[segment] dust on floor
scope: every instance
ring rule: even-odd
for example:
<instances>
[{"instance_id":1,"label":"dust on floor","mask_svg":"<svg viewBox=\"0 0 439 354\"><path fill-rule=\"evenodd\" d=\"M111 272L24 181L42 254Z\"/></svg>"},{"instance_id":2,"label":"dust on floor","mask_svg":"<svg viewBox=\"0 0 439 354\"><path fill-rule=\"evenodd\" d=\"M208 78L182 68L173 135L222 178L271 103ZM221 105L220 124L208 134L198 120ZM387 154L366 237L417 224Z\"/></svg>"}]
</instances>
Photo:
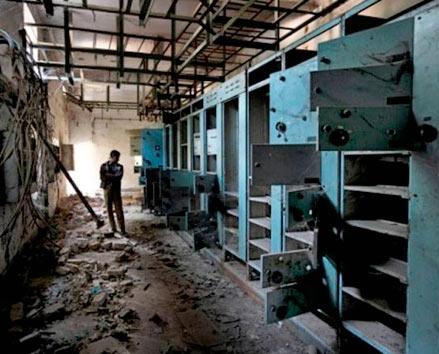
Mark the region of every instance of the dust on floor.
<instances>
[{"instance_id":1,"label":"dust on floor","mask_svg":"<svg viewBox=\"0 0 439 354\"><path fill-rule=\"evenodd\" d=\"M1 298L0 327L4 353L79 353L83 354L124 353L307 353L306 346L287 328L276 325L264 326L262 309L216 269L210 261L193 252L177 234L165 228L164 219L140 211L139 206L129 205L125 207L129 238L119 237L103 231L96 231L83 206L72 197L62 203L63 207L54 219L57 236L51 239L47 236L36 242L32 249L27 251L3 283ZM101 211L102 201L96 198L91 202L96 210Z\"/></svg>"}]
</instances>

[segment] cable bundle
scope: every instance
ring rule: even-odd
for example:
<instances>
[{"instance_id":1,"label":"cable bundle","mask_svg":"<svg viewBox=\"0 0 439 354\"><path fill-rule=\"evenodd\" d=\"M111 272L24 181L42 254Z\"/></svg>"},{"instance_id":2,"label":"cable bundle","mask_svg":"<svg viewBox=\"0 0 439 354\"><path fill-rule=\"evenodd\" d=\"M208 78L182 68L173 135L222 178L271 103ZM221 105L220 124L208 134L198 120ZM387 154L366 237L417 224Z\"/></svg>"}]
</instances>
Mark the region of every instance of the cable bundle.
<instances>
[{"instance_id":1,"label":"cable bundle","mask_svg":"<svg viewBox=\"0 0 439 354\"><path fill-rule=\"evenodd\" d=\"M48 102L47 87L36 72L29 56L6 32L0 30L0 47L1 51L0 72L0 127L4 128L2 148L0 152L0 167L8 168L8 173L14 173L11 168L16 169L18 178L18 197L14 200L15 208L7 221L0 226L0 239L5 240L6 254L6 262L9 257L9 246L13 230L18 219L23 216L23 224L28 211L32 218L26 227L46 225L46 215L31 196L36 191L43 193L47 192L47 174L46 165L47 155L41 138L50 141L49 136L48 115L49 109ZM9 76L4 75L6 70Z\"/></svg>"}]
</instances>

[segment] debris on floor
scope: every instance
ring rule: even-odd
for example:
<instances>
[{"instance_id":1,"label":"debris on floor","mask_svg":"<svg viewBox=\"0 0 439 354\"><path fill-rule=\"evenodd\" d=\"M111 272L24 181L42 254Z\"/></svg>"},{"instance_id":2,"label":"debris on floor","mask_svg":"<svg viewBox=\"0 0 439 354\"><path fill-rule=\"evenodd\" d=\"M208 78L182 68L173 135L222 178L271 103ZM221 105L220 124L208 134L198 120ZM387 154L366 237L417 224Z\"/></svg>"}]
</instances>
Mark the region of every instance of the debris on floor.
<instances>
[{"instance_id":1,"label":"debris on floor","mask_svg":"<svg viewBox=\"0 0 439 354\"><path fill-rule=\"evenodd\" d=\"M93 222L81 204L74 198L67 198L53 220L54 233L40 237L15 265L14 279L4 279L2 287L11 291L0 294L0 336L10 353L50 354L75 353L87 354L112 353L306 353L306 347L290 332L283 328L263 325L262 309L217 271L210 262L191 250L176 233L165 229L162 219L140 211L135 205L125 207L129 238L103 230L96 231ZM90 199L92 206L98 210L103 204L100 199Z\"/></svg>"}]
</instances>

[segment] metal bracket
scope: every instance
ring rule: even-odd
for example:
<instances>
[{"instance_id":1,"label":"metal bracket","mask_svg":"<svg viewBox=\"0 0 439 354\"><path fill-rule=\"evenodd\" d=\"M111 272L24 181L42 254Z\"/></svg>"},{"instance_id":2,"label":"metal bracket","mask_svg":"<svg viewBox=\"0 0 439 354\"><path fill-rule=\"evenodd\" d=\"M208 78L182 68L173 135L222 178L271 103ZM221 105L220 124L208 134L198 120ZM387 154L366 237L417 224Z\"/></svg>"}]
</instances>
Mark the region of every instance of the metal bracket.
<instances>
[{"instance_id":1,"label":"metal bracket","mask_svg":"<svg viewBox=\"0 0 439 354\"><path fill-rule=\"evenodd\" d=\"M167 195L162 198L163 206L165 213L174 213L186 211L189 211L191 202L190 188L186 187L171 187L167 192L162 194Z\"/></svg>"},{"instance_id":2,"label":"metal bracket","mask_svg":"<svg viewBox=\"0 0 439 354\"><path fill-rule=\"evenodd\" d=\"M288 203L287 216L287 229L290 231L297 231L296 229L298 225L303 225L310 221L315 220L316 217L314 211L316 205L317 199L321 194L321 186L309 186L307 189L305 185L303 188L299 189L294 188L293 190L287 191L288 195L287 199Z\"/></svg>"},{"instance_id":3,"label":"metal bracket","mask_svg":"<svg viewBox=\"0 0 439 354\"><path fill-rule=\"evenodd\" d=\"M320 154L316 149L315 145L283 145L261 144L252 144L252 185L302 185L306 183L318 183L320 175Z\"/></svg>"},{"instance_id":4,"label":"metal bracket","mask_svg":"<svg viewBox=\"0 0 439 354\"><path fill-rule=\"evenodd\" d=\"M219 191L218 186L218 184L217 175L209 175L205 174L207 175L197 175L195 178L195 192L198 193L208 193L217 192Z\"/></svg>"},{"instance_id":5,"label":"metal bracket","mask_svg":"<svg viewBox=\"0 0 439 354\"><path fill-rule=\"evenodd\" d=\"M267 292L265 300L265 320L266 324L274 323L280 321L296 316L309 311L311 308L310 303L306 296L298 286L298 284L295 284L289 287L283 287Z\"/></svg>"},{"instance_id":6,"label":"metal bracket","mask_svg":"<svg viewBox=\"0 0 439 354\"><path fill-rule=\"evenodd\" d=\"M218 238L216 230L214 231L210 231L206 230L203 228L195 230L194 230L193 234L194 244L194 250L197 251L203 248L208 247L206 248L211 248L215 247Z\"/></svg>"},{"instance_id":7,"label":"metal bracket","mask_svg":"<svg viewBox=\"0 0 439 354\"><path fill-rule=\"evenodd\" d=\"M187 230L188 228L187 217L185 212L177 212L179 213L175 213L169 214L167 216L167 225L169 229L174 230Z\"/></svg>"},{"instance_id":8,"label":"metal bracket","mask_svg":"<svg viewBox=\"0 0 439 354\"><path fill-rule=\"evenodd\" d=\"M345 109L339 108L319 108L319 150L325 150L343 151L350 150L412 150L414 143L418 138L416 126L410 106L392 106L394 107L354 108Z\"/></svg>"},{"instance_id":9,"label":"metal bracket","mask_svg":"<svg viewBox=\"0 0 439 354\"><path fill-rule=\"evenodd\" d=\"M411 104L412 88L412 65L408 60L394 65L385 65L334 70L328 70L313 72L311 74L311 109L314 110L318 107L339 107L343 108L356 107L386 107L394 105Z\"/></svg>"},{"instance_id":10,"label":"metal bracket","mask_svg":"<svg viewBox=\"0 0 439 354\"><path fill-rule=\"evenodd\" d=\"M299 280L293 284L268 291L265 298L265 321L267 324L276 322L308 312L319 307L326 295L322 282L321 276L317 270L311 270L308 275L304 276Z\"/></svg>"},{"instance_id":11,"label":"metal bracket","mask_svg":"<svg viewBox=\"0 0 439 354\"><path fill-rule=\"evenodd\" d=\"M203 210L196 210L194 211L190 211L186 213L187 217L187 219L188 229L192 229L198 227L202 227L209 224L209 216L207 212Z\"/></svg>"},{"instance_id":12,"label":"metal bracket","mask_svg":"<svg viewBox=\"0 0 439 354\"><path fill-rule=\"evenodd\" d=\"M310 251L306 250L294 250L294 251L272 254L265 254L261 256L261 287L264 288L289 284L296 281L310 273L313 269Z\"/></svg>"}]
</instances>

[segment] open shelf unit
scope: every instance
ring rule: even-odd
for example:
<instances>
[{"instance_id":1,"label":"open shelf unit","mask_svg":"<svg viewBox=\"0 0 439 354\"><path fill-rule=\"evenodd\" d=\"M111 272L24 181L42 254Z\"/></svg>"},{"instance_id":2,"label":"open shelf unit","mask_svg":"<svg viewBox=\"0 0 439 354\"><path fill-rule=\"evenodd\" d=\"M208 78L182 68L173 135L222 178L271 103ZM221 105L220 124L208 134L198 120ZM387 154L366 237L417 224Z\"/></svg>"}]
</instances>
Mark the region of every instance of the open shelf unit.
<instances>
[{"instance_id":1,"label":"open shelf unit","mask_svg":"<svg viewBox=\"0 0 439 354\"><path fill-rule=\"evenodd\" d=\"M248 274L250 279L256 279L260 276L261 264L260 258L262 254L266 254L271 252L271 190L270 186L261 186L250 183L248 190L248 205L249 209L248 216L248 233L247 237L248 265ZM248 93L249 101L249 113L248 120L249 142L249 155L251 161L251 154L252 144L261 144L269 142L269 89L268 85L264 85ZM251 180L251 168L249 170L249 180Z\"/></svg>"},{"instance_id":2,"label":"open shelf unit","mask_svg":"<svg viewBox=\"0 0 439 354\"><path fill-rule=\"evenodd\" d=\"M224 250L235 257L239 258L239 204L238 181L238 102L236 98L224 103L224 130L223 139L224 187L223 195L225 204L227 211L224 217Z\"/></svg>"},{"instance_id":3,"label":"open shelf unit","mask_svg":"<svg viewBox=\"0 0 439 354\"><path fill-rule=\"evenodd\" d=\"M188 118L184 118L186 119L181 119L179 122L179 131L180 153L180 169L183 170L188 170L189 166L188 159L189 148L188 139Z\"/></svg>"},{"instance_id":4,"label":"open shelf unit","mask_svg":"<svg viewBox=\"0 0 439 354\"><path fill-rule=\"evenodd\" d=\"M192 134L191 139L192 139L191 143L192 147L192 170L196 171L200 171L201 169L201 158L202 154L200 124L200 118L199 114L197 114L192 117Z\"/></svg>"},{"instance_id":5,"label":"open shelf unit","mask_svg":"<svg viewBox=\"0 0 439 354\"><path fill-rule=\"evenodd\" d=\"M312 205L313 195L320 190L320 186L317 184L306 184L304 185L292 185L286 187L285 197L286 207L284 242L284 250L289 251L307 248L312 248L315 242L314 222L314 217L312 213ZM310 205L310 210L307 210L306 205ZM302 201L308 201L304 205Z\"/></svg>"},{"instance_id":6,"label":"open shelf unit","mask_svg":"<svg viewBox=\"0 0 439 354\"><path fill-rule=\"evenodd\" d=\"M342 211L344 222L342 236L345 261L342 274L342 307L343 327L348 335L380 352L403 353L405 346L407 281L407 242L409 235L409 183L410 155L406 152L356 152L343 154L343 199Z\"/></svg>"}]
</instances>

